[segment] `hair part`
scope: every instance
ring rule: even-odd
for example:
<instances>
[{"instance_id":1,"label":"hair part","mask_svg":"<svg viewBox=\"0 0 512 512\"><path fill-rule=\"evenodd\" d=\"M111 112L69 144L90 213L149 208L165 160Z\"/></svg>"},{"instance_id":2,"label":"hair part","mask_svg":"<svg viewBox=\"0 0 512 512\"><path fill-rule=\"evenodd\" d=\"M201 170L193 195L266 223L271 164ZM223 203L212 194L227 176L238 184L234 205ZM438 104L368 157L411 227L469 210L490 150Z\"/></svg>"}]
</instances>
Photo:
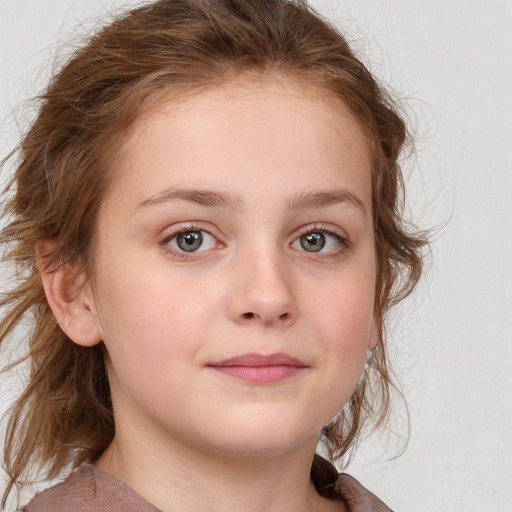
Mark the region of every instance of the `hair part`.
<instances>
[{"instance_id":1,"label":"hair part","mask_svg":"<svg viewBox=\"0 0 512 512\"><path fill-rule=\"evenodd\" d=\"M101 344L87 349L72 342L59 327L47 302L36 265L36 244L41 240L54 240L55 248L48 261L51 266L69 263L89 275L93 271L94 237L98 211L114 177L125 134L133 122L165 96L184 97L243 77L286 77L342 100L359 121L372 147L372 201L377 267L375 313L378 342L369 360L363 379L345 409L323 432L323 439L333 459L344 457L370 419L377 426L386 418L392 381L385 348L385 319L390 308L408 295L418 282L422 269L421 249L426 243L425 237L407 228L402 219L403 182L398 159L408 133L391 99L351 50L342 35L302 0L159 0L126 13L91 37L53 78L42 97L39 113L19 147L17 168L6 191L11 196L3 212L12 220L1 232L0 242L9 247L4 260L14 263L21 277L18 284L1 298L0 305L6 312L0 323L0 341L4 340L29 312L34 316L33 328L29 334L29 350L23 359L31 361L30 381L10 412L4 456L10 481L3 502L14 485L26 478L32 465L54 479L64 468L76 466L86 460L96 460L113 440L115 429L109 387Z\"/></svg>"}]
</instances>

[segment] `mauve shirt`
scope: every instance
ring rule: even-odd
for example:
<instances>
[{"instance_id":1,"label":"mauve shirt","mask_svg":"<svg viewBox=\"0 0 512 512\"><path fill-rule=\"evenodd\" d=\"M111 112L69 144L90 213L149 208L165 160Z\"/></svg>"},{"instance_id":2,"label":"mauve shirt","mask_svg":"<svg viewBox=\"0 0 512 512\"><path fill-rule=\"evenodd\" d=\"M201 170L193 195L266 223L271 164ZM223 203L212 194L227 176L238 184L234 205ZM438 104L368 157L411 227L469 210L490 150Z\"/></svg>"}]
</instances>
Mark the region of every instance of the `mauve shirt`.
<instances>
[{"instance_id":1,"label":"mauve shirt","mask_svg":"<svg viewBox=\"0 0 512 512\"><path fill-rule=\"evenodd\" d=\"M64 481L35 496L26 507L22 508L19 512L162 512L138 494L126 484L118 480L91 464L85 463L76 470ZM310 476L319 494L329 499L343 503L350 512L393 512L384 503L373 494L364 488L358 481L346 474L339 474L332 464L316 454Z\"/></svg>"}]
</instances>

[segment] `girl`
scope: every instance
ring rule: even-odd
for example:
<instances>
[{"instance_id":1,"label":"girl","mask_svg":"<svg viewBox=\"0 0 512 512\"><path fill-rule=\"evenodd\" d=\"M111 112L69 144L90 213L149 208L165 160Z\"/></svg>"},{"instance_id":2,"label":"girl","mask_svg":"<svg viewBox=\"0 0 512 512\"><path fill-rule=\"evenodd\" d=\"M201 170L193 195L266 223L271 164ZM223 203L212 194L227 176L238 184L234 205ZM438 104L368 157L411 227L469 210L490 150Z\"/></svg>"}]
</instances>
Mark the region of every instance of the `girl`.
<instances>
[{"instance_id":1,"label":"girl","mask_svg":"<svg viewBox=\"0 0 512 512\"><path fill-rule=\"evenodd\" d=\"M5 214L11 221L2 234L9 261L16 263L21 281L2 298L7 311L0 325L1 341L30 313L34 319L29 339L30 381L11 411L4 453L10 481L3 499L36 468L49 479L75 469L64 482L37 495L23 511L230 511L384 511L391 510L350 476L338 475L332 464L315 453L319 439L332 462L347 456L368 421L378 426L386 417L391 382L386 358L384 321L390 307L410 293L420 276L422 237L405 231L400 214L401 175L397 162L407 129L384 91L353 54L341 34L301 0L159 0L132 10L92 37L54 77L42 98L39 114L20 145L16 171L10 183Z\"/></svg>"}]
</instances>

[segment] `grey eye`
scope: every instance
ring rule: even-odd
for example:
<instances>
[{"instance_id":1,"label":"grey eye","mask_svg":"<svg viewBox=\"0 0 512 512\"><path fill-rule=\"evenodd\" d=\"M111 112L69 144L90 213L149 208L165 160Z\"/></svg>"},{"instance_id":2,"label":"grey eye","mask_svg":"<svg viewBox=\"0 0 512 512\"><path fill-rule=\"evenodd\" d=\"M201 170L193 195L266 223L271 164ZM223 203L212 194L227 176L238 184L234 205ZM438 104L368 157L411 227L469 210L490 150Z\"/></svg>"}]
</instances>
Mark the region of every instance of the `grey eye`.
<instances>
[{"instance_id":1,"label":"grey eye","mask_svg":"<svg viewBox=\"0 0 512 512\"><path fill-rule=\"evenodd\" d=\"M313 229L313 230L304 233L292 242L291 247L297 250L310 253L333 254L338 252L348 245L346 239L336 233L326 230Z\"/></svg>"},{"instance_id":2,"label":"grey eye","mask_svg":"<svg viewBox=\"0 0 512 512\"><path fill-rule=\"evenodd\" d=\"M174 249L178 251L191 253L192 252L200 252L215 248L217 244L217 240L209 233L203 230L191 230L189 231L184 231L177 234L169 241L169 245Z\"/></svg>"},{"instance_id":3,"label":"grey eye","mask_svg":"<svg viewBox=\"0 0 512 512\"><path fill-rule=\"evenodd\" d=\"M188 252L193 252L197 250L201 247L203 241L203 237L200 231L192 231L178 234L176 240L177 246L182 250Z\"/></svg>"},{"instance_id":4,"label":"grey eye","mask_svg":"<svg viewBox=\"0 0 512 512\"><path fill-rule=\"evenodd\" d=\"M325 246L326 240L324 233L320 232L312 232L302 235L300 238L300 244L303 249L308 252L318 252L322 250Z\"/></svg>"}]
</instances>

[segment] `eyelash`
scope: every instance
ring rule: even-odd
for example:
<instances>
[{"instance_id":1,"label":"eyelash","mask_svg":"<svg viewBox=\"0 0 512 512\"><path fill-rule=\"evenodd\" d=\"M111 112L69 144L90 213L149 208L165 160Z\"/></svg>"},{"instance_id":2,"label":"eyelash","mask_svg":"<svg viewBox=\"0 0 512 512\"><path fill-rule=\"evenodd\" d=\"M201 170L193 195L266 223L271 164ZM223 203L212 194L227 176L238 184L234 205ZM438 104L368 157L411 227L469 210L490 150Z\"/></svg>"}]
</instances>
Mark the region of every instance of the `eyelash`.
<instances>
[{"instance_id":1,"label":"eyelash","mask_svg":"<svg viewBox=\"0 0 512 512\"><path fill-rule=\"evenodd\" d=\"M351 248L352 244L349 238L344 233L342 234L339 229L325 225L324 223L318 224L308 225L301 228L297 236L292 243L299 239L306 234L318 232L332 236L336 239L340 246L339 250L327 253L310 253L320 255L323 257L335 257L341 253L343 253Z\"/></svg>"},{"instance_id":2,"label":"eyelash","mask_svg":"<svg viewBox=\"0 0 512 512\"><path fill-rule=\"evenodd\" d=\"M305 226L299 230L298 234L294 238L290 246L302 237L307 234L318 232L334 237L341 247L337 250L326 253L314 252L309 253L315 255L323 257L321 258L335 257L345 252L351 248L351 241L345 234L341 234L338 229L322 224L315 224ZM165 251L173 257L178 259L187 260L193 257L197 257L202 252L208 251L194 251L189 253L171 248L169 244L172 240L180 234L195 231L202 231L206 232L211 236L216 239L218 238L196 223L186 225L177 227L165 233L158 243ZM309 254L305 249L301 251L297 249L298 252L303 252ZM217 242L223 247L222 242Z\"/></svg>"},{"instance_id":3,"label":"eyelash","mask_svg":"<svg viewBox=\"0 0 512 512\"><path fill-rule=\"evenodd\" d=\"M210 234L209 231L201 227L196 223L192 223L187 225L183 225L175 228L170 231L167 231L159 241L159 245L163 248L165 252L174 258L184 260L188 260L193 254L197 259L197 253L192 252L188 253L184 251L179 251L174 249L169 246L169 243L176 237L180 234L195 231L204 231ZM218 238L213 235L210 235L216 239Z\"/></svg>"}]
</instances>

